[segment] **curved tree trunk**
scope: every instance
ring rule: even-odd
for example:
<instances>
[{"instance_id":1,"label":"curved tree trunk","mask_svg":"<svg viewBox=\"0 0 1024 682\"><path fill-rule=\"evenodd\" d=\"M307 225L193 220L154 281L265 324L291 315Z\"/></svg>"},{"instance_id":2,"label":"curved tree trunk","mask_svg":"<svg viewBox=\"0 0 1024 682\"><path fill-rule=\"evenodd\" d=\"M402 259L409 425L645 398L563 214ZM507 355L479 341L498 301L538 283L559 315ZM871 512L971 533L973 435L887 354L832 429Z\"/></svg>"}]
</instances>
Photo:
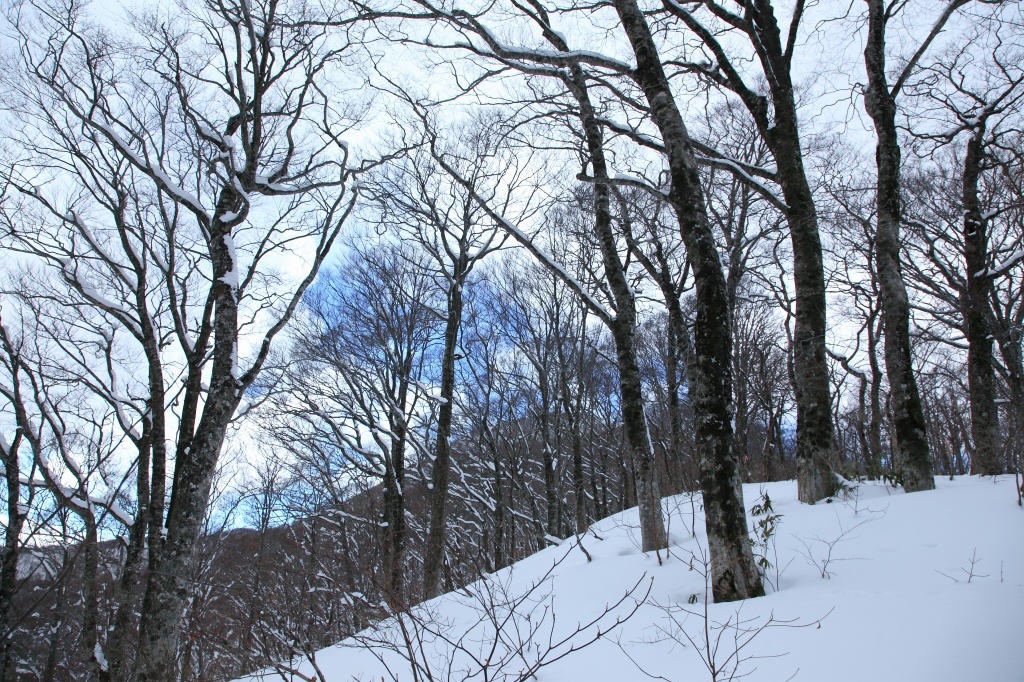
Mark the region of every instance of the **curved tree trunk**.
<instances>
[{"instance_id":1,"label":"curved tree trunk","mask_svg":"<svg viewBox=\"0 0 1024 682\"><path fill-rule=\"evenodd\" d=\"M606 278L616 306L615 317L607 321L616 348L623 426L632 456L643 551L647 552L667 547L667 539L661 502L661 493L656 458L647 423L644 405L642 382L636 350L636 336L637 318L635 297L621 262L612 223L609 177L604 151L603 133L590 100L582 70L577 66L572 69L573 77L569 84L580 106L580 117L596 182L594 187L595 233L600 245Z\"/></svg>"},{"instance_id":2,"label":"curved tree trunk","mask_svg":"<svg viewBox=\"0 0 1024 682\"><path fill-rule=\"evenodd\" d=\"M793 253L793 270L796 309L794 317L793 340L794 391L797 410L797 440L798 496L800 501L811 504L834 494L837 482L830 463L834 447L834 433L831 409L830 377L826 351L827 307L823 259L817 212L803 162L795 98L788 70L779 69L771 85L775 116L774 126L764 132L778 168L778 179L787 207L786 213ZM778 42L778 29L772 16L772 31L766 32Z\"/></svg>"},{"instance_id":3,"label":"curved tree trunk","mask_svg":"<svg viewBox=\"0 0 1024 682\"><path fill-rule=\"evenodd\" d=\"M731 422L731 343L726 285L717 249L706 213L698 170L690 139L673 97L646 19L634 0L615 0L614 5L638 62L634 75L650 106L652 119L660 131L668 159L671 184L669 198L676 212L696 288L696 316L694 340L694 360L687 367L691 400L693 407L711 562L711 583L715 601L727 601L763 595L763 587L751 554Z\"/></svg>"},{"instance_id":4,"label":"curved tree trunk","mask_svg":"<svg viewBox=\"0 0 1024 682\"><path fill-rule=\"evenodd\" d=\"M873 121L878 142L876 150L877 176L877 219L875 254L884 329L884 350L889 384L898 463L905 491L932 490L934 486L923 408L913 369L909 330L910 306L900 264L900 150L895 120L896 106L894 97L889 88L885 68L885 3L881 0L868 0L869 12L868 36L864 54L869 83L865 96L866 108Z\"/></svg>"}]
</instances>

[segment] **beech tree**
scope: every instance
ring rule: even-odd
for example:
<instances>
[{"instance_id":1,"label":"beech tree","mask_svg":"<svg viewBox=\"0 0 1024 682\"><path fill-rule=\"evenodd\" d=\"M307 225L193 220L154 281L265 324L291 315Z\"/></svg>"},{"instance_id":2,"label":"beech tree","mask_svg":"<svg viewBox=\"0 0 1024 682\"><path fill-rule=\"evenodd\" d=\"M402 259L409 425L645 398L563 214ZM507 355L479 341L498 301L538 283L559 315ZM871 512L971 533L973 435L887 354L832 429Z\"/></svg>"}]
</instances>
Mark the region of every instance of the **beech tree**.
<instances>
[{"instance_id":1,"label":"beech tree","mask_svg":"<svg viewBox=\"0 0 1024 682\"><path fill-rule=\"evenodd\" d=\"M953 0L947 4L926 37L903 66L893 85L889 85L886 61L886 25L898 16L903 6L876 0L868 0L868 32L864 55L869 84L865 92L865 107L873 122L878 140L876 150L877 176L877 222L875 250L881 307L883 313L886 367L890 386L896 443L899 453L903 486L909 492L934 488L923 413L912 365L909 330L910 307L900 267L900 145L897 137L896 100L924 54L953 14L970 0Z\"/></svg>"},{"instance_id":2,"label":"beech tree","mask_svg":"<svg viewBox=\"0 0 1024 682\"><path fill-rule=\"evenodd\" d=\"M931 169L916 178L909 221L918 243L911 248L923 251L931 268L921 267L922 260L910 265L918 283L953 313L953 325L966 340L968 388L971 414L972 472L991 474L1007 471L997 400L999 390L994 349L998 339L1008 337L1003 330L1014 328L997 323L996 311L1007 298L999 292L1020 261L1020 232L1013 226L1020 196L1016 189L1021 165L1019 104L1024 98L1024 72L1018 67L1021 45L1003 37L1011 29L996 15L979 19L981 25L932 61L908 86L917 106L923 108L935 123L910 127L917 138L915 151L955 163L955 172ZM1006 354L1012 365L1015 350L1004 342Z\"/></svg>"},{"instance_id":3,"label":"beech tree","mask_svg":"<svg viewBox=\"0 0 1024 682\"><path fill-rule=\"evenodd\" d=\"M933 474L997 473L1018 467L1024 428L1024 171L1020 118L1024 89L1018 8L998 1L876 2L839 9L800 0L618 0L586 6L558 1L395 0L319 5L288 0L188 0L173 7L134 6L130 28L72 0L20 0L4 9L12 55L1 75L7 126L0 132L0 437L4 546L0 569L0 671L4 678L206 681L267 669L287 679L317 668L317 649L348 636L433 671L411 644L444 632L412 610L421 600L463 587L573 534L586 557L590 522L636 505L642 551L676 550L665 526L663 494L685 492L708 529L708 583L717 602L764 594L743 502L743 481L797 477L801 501L833 500L836 476L902 479L908 490L929 488ZM823 47L838 69L867 77L844 94L863 99L878 144L873 164L861 156L858 135L833 125L830 84L808 77L801 60L839 35L866 44L863 54ZM498 603L526 604L485 579L477 603L489 619ZM536 644L515 636L507 654L474 669L501 673ZM342 136L379 144L397 150L374 161L357 160ZM388 617L407 625L404 643L364 630ZM362 125L373 96L390 116ZM529 606L508 621L538 629Z\"/></svg>"},{"instance_id":4,"label":"beech tree","mask_svg":"<svg viewBox=\"0 0 1024 682\"><path fill-rule=\"evenodd\" d=\"M263 4L237 3L188 6L166 21L140 16L135 40L118 40L91 25L77 4L24 4L10 17L21 43L21 71L7 74L23 129L17 141L28 154L5 167L5 245L34 257L63 286L66 305L93 310L133 348L145 408L140 417L151 450L138 475L148 477L148 568L138 647L139 679L174 679L179 625L189 593L190 569L207 510L212 481L227 428L269 358L273 339L284 328L334 242L353 205L348 148L341 138L354 112L336 104L337 87L327 83L347 46L329 37L311 8L271 0ZM277 269L283 252L302 252L303 265L289 278ZM20 205L44 218L29 226L19 220ZM165 485L170 463L174 482Z\"/></svg>"},{"instance_id":5,"label":"beech tree","mask_svg":"<svg viewBox=\"0 0 1024 682\"><path fill-rule=\"evenodd\" d=\"M519 183L514 168L501 163L499 140L482 127L463 129L462 143L454 152L446 155L447 163L458 165L458 183L424 150L418 150L375 175L371 185L371 198L376 224L393 234L414 240L427 257L429 270L438 281L437 287L445 295L445 305L441 313L445 324L441 364L434 452L432 456L430 517L427 546L424 551L424 591L427 597L439 595L441 571L445 559L453 413L455 408L456 362L460 359L459 346L464 303L464 291L471 273L482 259L503 245L504 235L479 203L478 196L485 194L500 202L500 195L511 196L508 187L515 188Z\"/></svg>"},{"instance_id":6,"label":"beech tree","mask_svg":"<svg viewBox=\"0 0 1024 682\"><path fill-rule=\"evenodd\" d=\"M736 165L750 180L767 180L781 188L782 202L777 202L786 217L792 248L795 311L793 333L794 379L797 413L797 447L799 500L812 504L834 493L836 480L829 467L834 438L825 339L827 310L823 257L816 205L806 166L793 66L807 3L799 0L793 5L788 28L784 35L772 0L686 1L664 0L664 9L683 24L696 38L697 56L688 55L672 60L672 65L740 99L775 161L773 169L747 164ZM761 67L758 76L748 75L741 63L751 58ZM766 80L767 93L754 82L757 76ZM757 181L753 187L764 188Z\"/></svg>"},{"instance_id":7,"label":"beech tree","mask_svg":"<svg viewBox=\"0 0 1024 682\"><path fill-rule=\"evenodd\" d=\"M492 210L493 216L521 243L580 293L594 314L608 325L616 344L625 424L634 457L644 550L650 551L665 545L654 456L646 421L634 340L636 325L635 293L627 278L617 245L610 199L610 187L616 183L606 157L605 128L652 143L634 130L599 116L589 89L586 67L607 71L645 94L654 125L663 141L652 145L667 158L671 176L668 198L676 214L694 276L697 293L695 361L689 365L702 467L702 478L710 532L715 538L712 554L717 557L716 594L720 599L737 598L761 592L760 583L746 543L733 541L745 525L738 474L732 446L729 330L725 289L718 253L707 217L693 147L672 95L645 18L636 5L614 5L637 59L636 70L613 58L570 50L565 36L554 27L546 10L537 4L519 9L556 52L504 44L477 16L462 10L450 10L419 2L428 12L425 18L440 19L471 41L452 44L527 74L545 74L559 80L572 104L585 161L593 173L586 179L594 185L594 235L598 242L613 313L580 288L560 265L542 253L522 230Z\"/></svg>"}]
</instances>

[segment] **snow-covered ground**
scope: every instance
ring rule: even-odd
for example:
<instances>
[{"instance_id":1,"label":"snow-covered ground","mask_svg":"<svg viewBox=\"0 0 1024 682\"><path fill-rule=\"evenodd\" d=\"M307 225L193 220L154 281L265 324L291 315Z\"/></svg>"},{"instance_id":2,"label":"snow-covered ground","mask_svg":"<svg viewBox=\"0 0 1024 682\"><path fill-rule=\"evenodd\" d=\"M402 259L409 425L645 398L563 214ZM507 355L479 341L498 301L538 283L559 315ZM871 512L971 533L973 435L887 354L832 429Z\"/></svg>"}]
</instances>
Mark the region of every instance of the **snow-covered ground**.
<instances>
[{"instance_id":1,"label":"snow-covered ground","mask_svg":"<svg viewBox=\"0 0 1024 682\"><path fill-rule=\"evenodd\" d=\"M541 658L554 662L533 671L539 681L711 680L710 660L720 669L717 680L727 680L734 671L748 680L865 681L869 680L1024 682L1024 510L1018 507L1012 477L937 479L937 490L908 495L877 484L861 483L844 499L812 506L797 503L795 482L745 485L746 508L750 509L766 491L779 518L773 543L767 542L768 596L743 602L707 604L701 556L705 546L699 502L684 495L664 500L670 523L671 547L659 556L641 553L635 508L601 521L580 541L570 538L458 592L428 602L398 623L393 619L359 637L321 651L297 668L309 680L317 668L329 682L356 680L517 680ZM497 639L493 622L502 624Z\"/></svg>"}]
</instances>

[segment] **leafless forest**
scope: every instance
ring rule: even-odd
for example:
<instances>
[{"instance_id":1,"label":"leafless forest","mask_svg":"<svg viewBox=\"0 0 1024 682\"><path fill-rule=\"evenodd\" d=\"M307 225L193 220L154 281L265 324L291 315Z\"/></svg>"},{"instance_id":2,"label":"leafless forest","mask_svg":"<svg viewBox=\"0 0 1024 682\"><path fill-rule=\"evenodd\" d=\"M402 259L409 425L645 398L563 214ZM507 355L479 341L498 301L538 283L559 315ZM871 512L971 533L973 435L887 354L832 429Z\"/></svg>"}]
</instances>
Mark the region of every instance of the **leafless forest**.
<instances>
[{"instance_id":1,"label":"leafless forest","mask_svg":"<svg viewBox=\"0 0 1024 682\"><path fill-rule=\"evenodd\" d=\"M380 620L586 530L595 519L638 505L642 550L658 553L668 543L661 498L685 491L702 492L714 599L723 602L765 594L740 493L741 482L797 479L801 502L821 502L855 479L885 479L911 492L931 489L936 476L1020 473L1024 441L1024 21L1019 3L993 0L599 0L180 0L176 2L5 0L0 46L0 450L3 472L0 680L222 680L299 660Z\"/></svg>"}]
</instances>

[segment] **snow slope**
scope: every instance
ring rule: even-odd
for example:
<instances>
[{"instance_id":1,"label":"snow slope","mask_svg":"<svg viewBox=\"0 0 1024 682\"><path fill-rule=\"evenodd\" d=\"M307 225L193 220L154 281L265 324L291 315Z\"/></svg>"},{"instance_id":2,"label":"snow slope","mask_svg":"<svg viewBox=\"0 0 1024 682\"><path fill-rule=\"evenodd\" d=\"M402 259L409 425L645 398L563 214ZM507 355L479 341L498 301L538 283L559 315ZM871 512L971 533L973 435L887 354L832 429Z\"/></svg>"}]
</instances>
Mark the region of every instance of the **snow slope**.
<instances>
[{"instance_id":1,"label":"snow slope","mask_svg":"<svg viewBox=\"0 0 1024 682\"><path fill-rule=\"evenodd\" d=\"M774 547L768 542L768 596L743 602L707 605L701 557L705 547L699 497L680 496L664 500L670 523L671 547L660 556L641 553L635 508L597 522L580 544L572 537L460 591L431 600L398 623L395 619L293 665L309 680L317 670L328 680L516 680L540 659L554 661L534 671L539 681L711 680L710 664L719 669L718 681L735 672L749 680L867 681L896 680L1024 682L1024 511L1017 506L1012 477L937 479L938 490L908 495L877 484L861 483L842 500L810 506L797 503L795 482L745 485L744 492L748 510L766 490L779 519ZM265 679L282 679L268 671ZM496 639L494 622L502 624Z\"/></svg>"}]
</instances>

